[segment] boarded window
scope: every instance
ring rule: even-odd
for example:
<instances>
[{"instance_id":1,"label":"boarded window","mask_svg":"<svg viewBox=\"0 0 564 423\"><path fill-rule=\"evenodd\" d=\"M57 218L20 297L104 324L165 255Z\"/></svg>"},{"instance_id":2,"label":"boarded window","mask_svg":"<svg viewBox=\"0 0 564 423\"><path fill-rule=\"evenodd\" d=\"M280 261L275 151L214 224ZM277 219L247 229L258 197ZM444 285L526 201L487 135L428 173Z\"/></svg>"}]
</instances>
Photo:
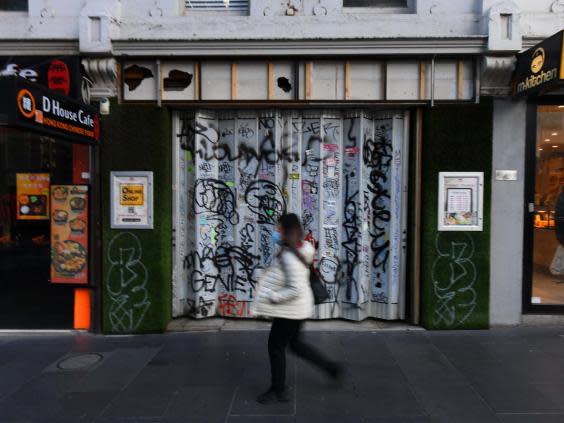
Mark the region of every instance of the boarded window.
<instances>
[{"instance_id":1,"label":"boarded window","mask_svg":"<svg viewBox=\"0 0 564 423\"><path fill-rule=\"evenodd\" d=\"M224 11L247 12L249 8L249 0L186 0L185 2L187 10L204 11Z\"/></svg>"},{"instance_id":2,"label":"boarded window","mask_svg":"<svg viewBox=\"0 0 564 423\"><path fill-rule=\"evenodd\" d=\"M404 8L408 8L408 0L343 0L343 7L383 7Z\"/></svg>"},{"instance_id":3,"label":"boarded window","mask_svg":"<svg viewBox=\"0 0 564 423\"><path fill-rule=\"evenodd\" d=\"M28 9L28 0L0 0L0 10L3 11L27 11Z\"/></svg>"}]
</instances>

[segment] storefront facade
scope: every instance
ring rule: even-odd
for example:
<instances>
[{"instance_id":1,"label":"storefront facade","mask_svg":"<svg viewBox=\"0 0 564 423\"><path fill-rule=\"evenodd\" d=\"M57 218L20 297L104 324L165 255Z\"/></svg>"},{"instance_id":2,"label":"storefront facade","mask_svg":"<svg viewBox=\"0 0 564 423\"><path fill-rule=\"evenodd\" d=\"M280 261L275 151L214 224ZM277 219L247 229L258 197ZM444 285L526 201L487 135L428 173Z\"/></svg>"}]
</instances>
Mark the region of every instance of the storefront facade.
<instances>
[{"instance_id":1,"label":"storefront facade","mask_svg":"<svg viewBox=\"0 0 564 423\"><path fill-rule=\"evenodd\" d=\"M515 95L527 97L527 126L526 179L525 196L528 207L525 223L524 242L533 248L524 256L524 276L523 307L527 312L560 313L564 311L564 283L563 250L562 223L564 178L562 174L564 153L561 139L564 119L564 98L561 94L564 71L562 58L563 50L563 32L561 31L519 55L515 78Z\"/></svg>"},{"instance_id":2,"label":"storefront facade","mask_svg":"<svg viewBox=\"0 0 564 423\"><path fill-rule=\"evenodd\" d=\"M36 55L80 55L93 105L110 98L109 114L101 118L106 143L100 149L101 269L96 281L102 287L99 317L104 331L112 333L163 331L172 318L222 316L248 319L260 271L270 264L275 250L270 236L276 219L284 210L300 214L310 240L319 245L318 264L332 300L316 308L316 318L404 320L431 329L477 328L559 320L558 287L551 270L558 244L554 214L559 184L559 98L553 94L514 95L515 54L536 45L559 30L564 8L555 1L467 1L462 5L447 1L359 2L332 0L290 2L184 2L176 0L101 1L30 2L28 14L5 11L0 17L25 25L40 22L30 34L18 34ZM150 174L152 195L138 205L112 196L116 172L125 175ZM129 206L151 209L152 225L118 227L112 217ZM524 91L556 79L551 67L541 65L537 53L534 77L522 85ZM21 42L0 29L1 55L14 56ZM469 175L478 175L477 192L466 193ZM445 225L464 226L459 230L443 230Z\"/></svg>"},{"instance_id":3,"label":"storefront facade","mask_svg":"<svg viewBox=\"0 0 564 423\"><path fill-rule=\"evenodd\" d=\"M461 107L479 110L477 60L472 56L425 58L372 58L294 59L285 56L274 58L198 58L122 61L120 88L124 108L159 104L170 111L172 126L172 205L173 261L172 316L202 318L215 316L249 318L259 274L271 263L275 250L271 234L281 213L291 211L301 216L308 238L319 247L316 262L332 298L317 308L315 318L360 320L370 317L391 320L422 319L417 305L422 301L421 292L414 281L412 260L421 253L410 240L417 213L410 206L420 209L414 194L422 183L421 169L414 160L421 151L423 121L427 105L454 111ZM429 326L456 326L465 324L487 326L487 304L463 293L478 279L487 287L487 276L480 273L451 288L434 307L436 316L427 316ZM110 299L110 322L123 323L113 311L124 312L115 297ZM449 264L432 256L426 265L442 273ZM459 303L452 312L441 304L454 296ZM427 223L429 230L436 231L436 218ZM445 244L456 242L453 233L444 239ZM446 166L449 161L450 151L443 159ZM465 170L482 170L483 165ZM146 307L140 297L139 307ZM446 123L439 117L439 126Z\"/></svg>"},{"instance_id":4,"label":"storefront facade","mask_svg":"<svg viewBox=\"0 0 564 423\"><path fill-rule=\"evenodd\" d=\"M95 182L96 150L100 137L99 117L92 108L39 85L14 76L0 78L2 95L0 131L1 169L2 176L1 193L2 203L0 257L2 312L0 323L1 329L92 329L96 323L95 303L98 272L95 238L98 215L95 205L98 187Z\"/></svg>"}]
</instances>

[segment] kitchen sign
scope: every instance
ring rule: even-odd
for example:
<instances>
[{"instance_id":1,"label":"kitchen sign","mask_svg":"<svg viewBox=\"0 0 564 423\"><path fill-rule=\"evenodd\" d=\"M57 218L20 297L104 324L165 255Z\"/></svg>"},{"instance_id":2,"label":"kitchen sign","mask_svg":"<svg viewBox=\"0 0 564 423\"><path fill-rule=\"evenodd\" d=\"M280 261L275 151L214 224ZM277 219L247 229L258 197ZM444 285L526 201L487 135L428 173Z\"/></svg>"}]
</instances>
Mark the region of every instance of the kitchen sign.
<instances>
[{"instance_id":1,"label":"kitchen sign","mask_svg":"<svg viewBox=\"0 0 564 423\"><path fill-rule=\"evenodd\" d=\"M91 143L99 141L100 135L100 117L92 107L75 101L20 78L14 77L0 78L0 90L3 94L0 100L0 113L4 119L0 118L0 124L5 124L25 127L55 136L67 138L73 141L81 141Z\"/></svg>"},{"instance_id":2,"label":"kitchen sign","mask_svg":"<svg viewBox=\"0 0 564 423\"><path fill-rule=\"evenodd\" d=\"M140 229L153 229L153 172L111 172L111 228L117 228Z\"/></svg>"},{"instance_id":3,"label":"kitchen sign","mask_svg":"<svg viewBox=\"0 0 564 423\"><path fill-rule=\"evenodd\" d=\"M514 85L514 94L517 96L522 96L534 94L540 94L552 88L560 86L563 79L564 81L564 66L563 53L564 31L560 31L551 37L522 53L518 54Z\"/></svg>"}]
</instances>

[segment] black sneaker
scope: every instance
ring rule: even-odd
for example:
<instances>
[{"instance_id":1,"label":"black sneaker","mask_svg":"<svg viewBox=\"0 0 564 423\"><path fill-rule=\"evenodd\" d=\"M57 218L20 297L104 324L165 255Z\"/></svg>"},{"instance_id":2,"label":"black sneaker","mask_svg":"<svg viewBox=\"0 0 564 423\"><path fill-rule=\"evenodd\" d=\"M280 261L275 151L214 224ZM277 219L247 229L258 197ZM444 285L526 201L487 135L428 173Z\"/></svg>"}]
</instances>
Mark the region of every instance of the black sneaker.
<instances>
[{"instance_id":1,"label":"black sneaker","mask_svg":"<svg viewBox=\"0 0 564 423\"><path fill-rule=\"evenodd\" d=\"M257 397L257 401L261 404L266 405L275 403L280 402L290 402L290 397L287 389L281 392L277 392L271 389L266 392L262 394Z\"/></svg>"}]
</instances>

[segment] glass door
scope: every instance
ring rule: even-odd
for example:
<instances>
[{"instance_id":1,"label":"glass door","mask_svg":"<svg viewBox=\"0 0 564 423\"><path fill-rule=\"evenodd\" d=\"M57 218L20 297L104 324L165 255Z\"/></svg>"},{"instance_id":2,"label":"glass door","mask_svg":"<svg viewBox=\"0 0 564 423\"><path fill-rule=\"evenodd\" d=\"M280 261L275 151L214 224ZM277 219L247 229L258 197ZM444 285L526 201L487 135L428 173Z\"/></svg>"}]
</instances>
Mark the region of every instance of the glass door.
<instances>
[{"instance_id":1,"label":"glass door","mask_svg":"<svg viewBox=\"0 0 564 423\"><path fill-rule=\"evenodd\" d=\"M564 105L540 105L537 106L535 155L534 160L534 202L530 206L529 211L533 213L532 222L532 251L530 299L529 304L535 308L546 306L553 308L557 306L564 306Z\"/></svg>"}]
</instances>

